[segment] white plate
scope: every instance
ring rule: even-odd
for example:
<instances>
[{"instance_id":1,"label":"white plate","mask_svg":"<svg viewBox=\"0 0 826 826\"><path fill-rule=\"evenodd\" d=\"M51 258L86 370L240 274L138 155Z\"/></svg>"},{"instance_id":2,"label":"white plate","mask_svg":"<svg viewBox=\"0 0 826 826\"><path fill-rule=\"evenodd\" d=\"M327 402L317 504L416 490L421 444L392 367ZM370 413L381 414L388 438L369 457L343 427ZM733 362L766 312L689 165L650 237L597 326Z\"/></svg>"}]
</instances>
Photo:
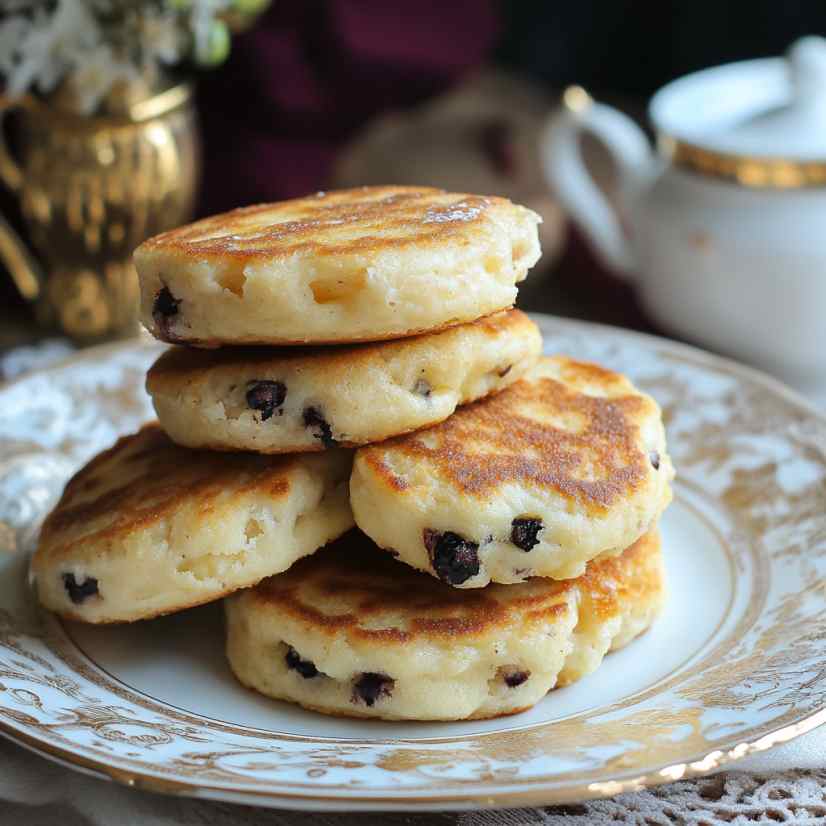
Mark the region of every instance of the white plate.
<instances>
[{"instance_id":1,"label":"white plate","mask_svg":"<svg viewBox=\"0 0 826 826\"><path fill-rule=\"evenodd\" d=\"M223 660L220 610L216 605L134 626L95 628L63 623L36 609L26 582L27 557L39 523L69 474L83 461L152 415L143 387L144 371L161 348L140 341L86 352L74 360L0 388L0 729L13 740L82 770L149 789L265 805L313 809L434 809L555 803L612 794L701 773L809 730L826 719L821 707L826 683L826 419L772 379L695 350L629 332L539 316L548 352L565 352L624 371L659 400L667 417L670 449L678 469L675 498L662 523L670 591L668 608L651 631L607 660L592 677L550 694L534 710L501 720L442 724L384 723L333 719L259 697L235 684Z\"/></svg>"}]
</instances>

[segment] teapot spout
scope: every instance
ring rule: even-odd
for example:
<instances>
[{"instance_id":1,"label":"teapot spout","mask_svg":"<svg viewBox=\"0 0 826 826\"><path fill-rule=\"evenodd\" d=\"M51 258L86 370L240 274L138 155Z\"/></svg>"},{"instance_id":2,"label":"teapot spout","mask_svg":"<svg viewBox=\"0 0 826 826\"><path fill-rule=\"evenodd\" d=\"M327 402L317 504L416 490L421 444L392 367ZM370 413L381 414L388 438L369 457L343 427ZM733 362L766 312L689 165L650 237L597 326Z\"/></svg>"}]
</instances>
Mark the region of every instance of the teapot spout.
<instances>
[{"instance_id":1,"label":"teapot spout","mask_svg":"<svg viewBox=\"0 0 826 826\"><path fill-rule=\"evenodd\" d=\"M4 264L21 295L28 301L35 301L40 294L42 280L40 267L30 253L18 235L11 227L4 217L0 214L0 260Z\"/></svg>"}]
</instances>

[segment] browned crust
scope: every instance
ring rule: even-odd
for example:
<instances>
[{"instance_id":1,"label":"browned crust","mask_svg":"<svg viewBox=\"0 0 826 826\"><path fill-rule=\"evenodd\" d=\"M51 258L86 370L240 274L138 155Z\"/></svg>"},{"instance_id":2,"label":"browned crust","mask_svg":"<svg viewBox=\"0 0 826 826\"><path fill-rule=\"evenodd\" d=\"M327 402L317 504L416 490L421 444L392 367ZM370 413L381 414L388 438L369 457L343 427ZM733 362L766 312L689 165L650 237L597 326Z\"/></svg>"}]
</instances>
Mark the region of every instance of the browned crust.
<instances>
[{"instance_id":1,"label":"browned crust","mask_svg":"<svg viewBox=\"0 0 826 826\"><path fill-rule=\"evenodd\" d=\"M452 319L446 322L432 326L401 330L388 330L357 336L348 335L337 338L288 339L276 337L264 339L257 337L235 337L231 339L217 338L207 339L187 336L185 331L166 336L156 325L143 322L146 329L158 340L171 344L180 344L204 350L215 350L220 348L249 347L306 347L378 343L403 339L444 331L465 323L471 323L478 319L473 317ZM504 305L493 312L500 312L507 309L512 305Z\"/></svg>"},{"instance_id":2,"label":"browned crust","mask_svg":"<svg viewBox=\"0 0 826 826\"><path fill-rule=\"evenodd\" d=\"M400 429L393 433L371 437L369 441L357 442L346 440L336 440L334 447L327 447L320 441L315 439L312 444L295 444L270 448L254 447L254 451L263 455L287 455L307 453L316 453L338 448L357 449L369 444L380 444L389 439L417 432L433 425L427 424ZM237 452L240 448L209 441L202 441L194 449L230 453ZM477 402L498 394L502 390L497 387L478 397Z\"/></svg>"},{"instance_id":3,"label":"browned crust","mask_svg":"<svg viewBox=\"0 0 826 826\"><path fill-rule=\"evenodd\" d=\"M219 496L221 508L232 507L233 501L253 491L263 491L272 499L284 499L290 492L289 472L297 460L293 457L271 457L248 453L215 453L178 447L154 421L132 435L121 438L110 448L94 458L70 479L60 500L43 525L34 566L45 557L53 558L69 553L80 543L114 543L124 536L149 527L186 505L196 504L200 515L205 517L217 509Z\"/></svg>"},{"instance_id":4,"label":"browned crust","mask_svg":"<svg viewBox=\"0 0 826 826\"><path fill-rule=\"evenodd\" d=\"M379 444L386 440L416 432L432 425L430 424L404 428L392 433L371 437L369 441L357 442L346 440L336 440L334 445L328 447L316 438L312 444L298 444L269 448L264 448L257 446L246 449L262 455L275 456L285 456L298 454L317 453L341 448L350 449L357 449L369 444ZM205 450L220 453L236 453L243 448L230 446L210 441L199 442L197 446L189 448L195 450ZM501 392L499 388L495 388L477 399L482 400Z\"/></svg>"},{"instance_id":5,"label":"browned crust","mask_svg":"<svg viewBox=\"0 0 826 826\"><path fill-rule=\"evenodd\" d=\"M623 612L623 606L646 605L661 591L663 586L660 549L661 543L659 532L655 529L644 535L620 555L602 557L591 562L582 576L573 581L589 603L590 611L599 619L605 619Z\"/></svg>"},{"instance_id":6,"label":"browned crust","mask_svg":"<svg viewBox=\"0 0 826 826\"><path fill-rule=\"evenodd\" d=\"M147 372L146 389L150 394L175 392L187 382L209 377L217 370L245 370L253 366L261 370L260 378L276 377L277 371L296 366L310 365L331 375L368 365L371 360L383 360L388 351L385 343L373 343L331 349L320 347L303 348L299 350L275 351L270 348L224 348L207 353L180 346L173 347L163 352ZM516 334L519 329L536 329L534 324L521 310L511 309L487 316L468 325L482 329L488 336ZM320 452L327 449L318 439L308 443L292 443L269 447L249 446L255 452L268 455ZM363 441L341 440L336 442L337 447L354 448L411 433L434 424L432 420L426 424L402 428L382 434L376 434ZM237 452L240 448L206 438L191 448L221 452ZM494 387L476 400L481 400L500 392L500 387ZM420 338L430 338L432 334L426 334Z\"/></svg>"},{"instance_id":7,"label":"browned crust","mask_svg":"<svg viewBox=\"0 0 826 826\"><path fill-rule=\"evenodd\" d=\"M263 455L280 456L308 453L317 453L339 448L356 449L368 444L379 444L388 439L416 432L431 425L426 424L422 425L404 428L392 433L371 437L369 441L357 442L346 440L336 440L334 446L326 447L319 439L314 439L313 443L285 445L269 448L256 446L247 449ZM196 450L205 450L221 453L237 453L241 448L210 441L201 441L196 447L190 448ZM495 388L480 397L478 401L501 392L499 388Z\"/></svg>"},{"instance_id":8,"label":"browned crust","mask_svg":"<svg viewBox=\"0 0 826 826\"><path fill-rule=\"evenodd\" d=\"M514 483L550 489L576 502L591 514L605 511L647 480L648 460L639 446L639 421L653 403L633 390L621 375L587 363L556 357L564 366L564 383L548 377L528 375L492 397L459 408L450 418L426 429L360 449L358 457L386 487L400 494L407 489L407 481L393 471L385 456L405 456L426 467L434 477L454 487L462 496L487 498L504 485ZM577 381L597 380L606 386L626 382L627 394L604 399L577 391ZM549 423L554 417L580 422L578 430Z\"/></svg>"},{"instance_id":9,"label":"browned crust","mask_svg":"<svg viewBox=\"0 0 826 826\"><path fill-rule=\"evenodd\" d=\"M362 343L351 346L342 345L337 347L314 346L292 347L285 350L278 350L271 347L255 348L240 347L222 348L205 353L185 346L172 347L161 354L147 373L147 389L151 391L157 388L178 386L182 379L208 374L217 369L254 366L266 370L276 370L288 367L309 365L327 371L357 367L390 354L423 344L439 343L440 337L460 327L472 328L492 337L514 334L521 329L535 330L536 325L519 309L510 309L497 312L470 322L434 332L427 332L401 340Z\"/></svg>"},{"instance_id":10,"label":"browned crust","mask_svg":"<svg viewBox=\"0 0 826 826\"><path fill-rule=\"evenodd\" d=\"M384 250L449 239L467 231L469 226L481 223L492 206L513 207L508 199L449 192L435 188L384 186L326 192L278 203L248 206L210 217L156 236L144 242L136 251L137 260L148 253L159 252L170 256L231 259L265 258L272 260L305 253L315 256L373 255Z\"/></svg>"},{"instance_id":11,"label":"browned crust","mask_svg":"<svg viewBox=\"0 0 826 826\"><path fill-rule=\"evenodd\" d=\"M552 622L559 614L568 610L566 593L571 589L580 587L602 617L621 612L623 603L644 599L659 589L659 537L655 530L645 536L619 556L593 560L582 578L560 581L538 578L516 585L493 585L483 589L456 589L428 575L396 562L358 531L352 531L323 550L295 564L289 571L269 578L240 598L251 602L245 609L271 611L281 618L288 616L316 633L332 637L343 633L351 639L398 645L421 639L458 641L487 634L497 628ZM338 601L347 598L347 613L330 614L324 609L333 595ZM384 627L371 627L371 621L386 616L402 618Z\"/></svg>"}]
</instances>

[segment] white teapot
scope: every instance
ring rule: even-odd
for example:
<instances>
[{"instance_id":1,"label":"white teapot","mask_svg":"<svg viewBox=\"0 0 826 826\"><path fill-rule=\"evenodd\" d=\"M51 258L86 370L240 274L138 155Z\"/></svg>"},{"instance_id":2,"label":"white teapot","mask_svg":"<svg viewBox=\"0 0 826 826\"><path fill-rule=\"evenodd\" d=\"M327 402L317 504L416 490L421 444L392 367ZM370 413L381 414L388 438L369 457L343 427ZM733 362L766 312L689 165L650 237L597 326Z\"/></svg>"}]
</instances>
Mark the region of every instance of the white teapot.
<instances>
[{"instance_id":1,"label":"white teapot","mask_svg":"<svg viewBox=\"0 0 826 826\"><path fill-rule=\"evenodd\" d=\"M826 40L812 36L796 42L786 58L750 60L693 73L667 85L654 95L648 111L657 135L657 154L653 153L643 132L626 115L593 101L578 86L566 91L563 109L551 116L544 130L541 145L546 173L561 202L610 268L634 279L649 315L675 333L765 367L799 384L826 381ZM615 160L619 181L619 216L592 180L582 161L578 140L586 130L603 142Z\"/></svg>"}]
</instances>

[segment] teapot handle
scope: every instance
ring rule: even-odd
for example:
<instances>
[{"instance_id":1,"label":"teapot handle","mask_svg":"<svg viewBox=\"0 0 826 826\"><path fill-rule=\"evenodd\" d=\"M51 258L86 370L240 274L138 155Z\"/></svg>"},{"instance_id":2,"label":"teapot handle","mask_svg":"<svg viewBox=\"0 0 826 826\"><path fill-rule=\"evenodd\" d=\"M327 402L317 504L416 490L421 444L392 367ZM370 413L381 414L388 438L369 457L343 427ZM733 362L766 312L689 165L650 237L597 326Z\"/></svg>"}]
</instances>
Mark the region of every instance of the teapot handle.
<instances>
[{"instance_id":1,"label":"teapot handle","mask_svg":"<svg viewBox=\"0 0 826 826\"><path fill-rule=\"evenodd\" d=\"M629 276L635 268L635 256L615 210L594 181L584 164L580 148L580 138L583 132L590 132L606 146L617 168L622 192L641 186L650 176L652 163L650 147L645 134L631 119L611 107L594 102L582 87L569 87L563 97L564 106L548 118L540 139L540 151L546 177L564 207L592 243L602 261L620 275Z\"/></svg>"},{"instance_id":2,"label":"teapot handle","mask_svg":"<svg viewBox=\"0 0 826 826\"><path fill-rule=\"evenodd\" d=\"M39 296L41 283L40 268L19 236L11 227L4 217L0 214L0 260L6 267L20 293L26 300L33 301ZM17 192L21 189L24 178L22 171L9 150L6 142L4 124L5 117L14 107L27 105L27 98L14 102L0 96L0 178L11 191Z\"/></svg>"}]
</instances>

